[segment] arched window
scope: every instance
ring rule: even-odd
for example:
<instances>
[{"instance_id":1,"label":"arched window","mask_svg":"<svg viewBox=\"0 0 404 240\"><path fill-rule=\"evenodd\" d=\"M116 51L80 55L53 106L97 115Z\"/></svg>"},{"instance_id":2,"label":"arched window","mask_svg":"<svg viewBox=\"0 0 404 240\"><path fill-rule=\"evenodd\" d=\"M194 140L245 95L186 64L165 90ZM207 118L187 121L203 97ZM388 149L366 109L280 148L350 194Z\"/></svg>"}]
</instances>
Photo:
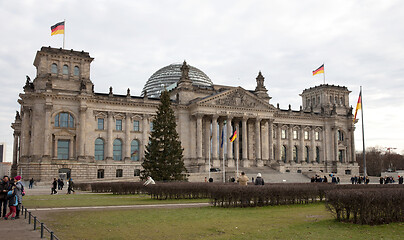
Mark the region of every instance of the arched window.
<instances>
[{"instance_id":1,"label":"arched window","mask_svg":"<svg viewBox=\"0 0 404 240\"><path fill-rule=\"evenodd\" d=\"M58 73L58 70L56 62L55 64L54 62L51 66L51 73L56 74Z\"/></svg>"},{"instance_id":2,"label":"arched window","mask_svg":"<svg viewBox=\"0 0 404 240\"><path fill-rule=\"evenodd\" d=\"M131 143L131 160L138 161L139 161L139 141L137 140L133 140Z\"/></svg>"},{"instance_id":3,"label":"arched window","mask_svg":"<svg viewBox=\"0 0 404 240\"><path fill-rule=\"evenodd\" d=\"M319 163L320 163L320 148L318 147L316 147L316 162Z\"/></svg>"},{"instance_id":4,"label":"arched window","mask_svg":"<svg viewBox=\"0 0 404 240\"><path fill-rule=\"evenodd\" d=\"M80 70L78 66L75 66L74 69L74 76L79 76L80 72Z\"/></svg>"},{"instance_id":5,"label":"arched window","mask_svg":"<svg viewBox=\"0 0 404 240\"><path fill-rule=\"evenodd\" d=\"M309 162L309 148L307 145L305 148L305 160L308 164Z\"/></svg>"},{"instance_id":6,"label":"arched window","mask_svg":"<svg viewBox=\"0 0 404 240\"><path fill-rule=\"evenodd\" d=\"M97 138L95 141L95 160L104 160L104 140L100 138Z\"/></svg>"},{"instance_id":7,"label":"arched window","mask_svg":"<svg viewBox=\"0 0 404 240\"><path fill-rule=\"evenodd\" d=\"M67 65L64 65L63 68L63 73L64 75L68 75L69 74L69 70Z\"/></svg>"},{"instance_id":8,"label":"arched window","mask_svg":"<svg viewBox=\"0 0 404 240\"><path fill-rule=\"evenodd\" d=\"M281 148L281 159L285 164L286 162L286 147L284 144Z\"/></svg>"},{"instance_id":9,"label":"arched window","mask_svg":"<svg viewBox=\"0 0 404 240\"><path fill-rule=\"evenodd\" d=\"M297 164L298 160L298 148L299 147L295 146L293 148L293 159Z\"/></svg>"},{"instance_id":10,"label":"arched window","mask_svg":"<svg viewBox=\"0 0 404 240\"><path fill-rule=\"evenodd\" d=\"M136 176L140 176L140 169L136 169L135 168L134 173L135 178Z\"/></svg>"},{"instance_id":11,"label":"arched window","mask_svg":"<svg viewBox=\"0 0 404 240\"><path fill-rule=\"evenodd\" d=\"M113 143L113 159L119 161L123 160L122 159L122 141L119 139L115 139Z\"/></svg>"},{"instance_id":12,"label":"arched window","mask_svg":"<svg viewBox=\"0 0 404 240\"><path fill-rule=\"evenodd\" d=\"M69 113L65 112L64 112L57 114L55 117L55 122L54 126L56 127L67 128L74 128L74 120L73 116Z\"/></svg>"}]
</instances>

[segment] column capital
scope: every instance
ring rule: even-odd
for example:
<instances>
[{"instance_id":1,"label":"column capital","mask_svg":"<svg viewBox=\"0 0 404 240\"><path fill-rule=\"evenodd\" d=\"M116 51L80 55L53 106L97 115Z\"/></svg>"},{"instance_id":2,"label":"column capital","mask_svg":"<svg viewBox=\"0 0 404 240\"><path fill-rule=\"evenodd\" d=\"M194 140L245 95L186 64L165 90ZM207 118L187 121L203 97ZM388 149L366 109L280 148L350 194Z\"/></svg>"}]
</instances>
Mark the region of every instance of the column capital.
<instances>
[{"instance_id":1,"label":"column capital","mask_svg":"<svg viewBox=\"0 0 404 240\"><path fill-rule=\"evenodd\" d=\"M226 118L229 122L230 121L235 117L232 115L227 115Z\"/></svg>"},{"instance_id":2,"label":"column capital","mask_svg":"<svg viewBox=\"0 0 404 240\"><path fill-rule=\"evenodd\" d=\"M197 113L193 115L198 119L202 119L204 115L205 114L200 113Z\"/></svg>"},{"instance_id":3,"label":"column capital","mask_svg":"<svg viewBox=\"0 0 404 240\"><path fill-rule=\"evenodd\" d=\"M219 117L219 115L217 114L213 114L212 116L212 120L215 119L217 121Z\"/></svg>"}]
</instances>

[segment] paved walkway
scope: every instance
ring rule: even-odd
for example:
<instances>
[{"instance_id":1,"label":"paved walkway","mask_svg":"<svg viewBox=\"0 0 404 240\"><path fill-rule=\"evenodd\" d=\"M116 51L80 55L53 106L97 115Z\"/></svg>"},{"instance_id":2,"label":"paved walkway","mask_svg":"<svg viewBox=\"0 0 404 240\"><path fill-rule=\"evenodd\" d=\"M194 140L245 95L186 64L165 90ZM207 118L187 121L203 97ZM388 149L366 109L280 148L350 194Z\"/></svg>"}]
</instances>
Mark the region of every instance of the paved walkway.
<instances>
[{"instance_id":1,"label":"paved walkway","mask_svg":"<svg viewBox=\"0 0 404 240\"><path fill-rule=\"evenodd\" d=\"M0 222L0 232L2 233L0 238L6 240L32 240L41 239L40 236L40 227L39 229L38 227L36 231L33 230L33 224L28 224L28 219L20 218L21 219L11 220L5 220L1 219Z\"/></svg>"},{"instance_id":2,"label":"paved walkway","mask_svg":"<svg viewBox=\"0 0 404 240\"><path fill-rule=\"evenodd\" d=\"M83 210L95 210L116 209L136 209L157 208L182 208L201 207L205 207L211 205L208 203L186 203L182 204L164 204L142 205L129 205L107 206L97 206L75 207L69 207L47 208L38 208L30 209L28 210L34 213L37 211L61 211L66 210L70 211Z\"/></svg>"}]
</instances>

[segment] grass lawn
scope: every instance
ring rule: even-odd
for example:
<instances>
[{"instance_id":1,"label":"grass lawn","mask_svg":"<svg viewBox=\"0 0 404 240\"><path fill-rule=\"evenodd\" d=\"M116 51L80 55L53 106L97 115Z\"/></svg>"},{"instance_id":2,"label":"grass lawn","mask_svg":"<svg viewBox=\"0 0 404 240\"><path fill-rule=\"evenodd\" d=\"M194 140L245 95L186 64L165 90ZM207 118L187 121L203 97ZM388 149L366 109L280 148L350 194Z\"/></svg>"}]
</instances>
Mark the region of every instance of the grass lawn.
<instances>
[{"instance_id":1,"label":"grass lawn","mask_svg":"<svg viewBox=\"0 0 404 240\"><path fill-rule=\"evenodd\" d=\"M23 205L29 209L32 208L55 207L71 207L94 206L106 206L129 205L161 204L178 203L184 203L207 202L210 200L206 199L199 199L169 200L163 200L165 201L151 199L149 195L124 195L102 194L74 194L68 195L62 194L64 195L37 195L25 196L23 200Z\"/></svg>"},{"instance_id":2,"label":"grass lawn","mask_svg":"<svg viewBox=\"0 0 404 240\"><path fill-rule=\"evenodd\" d=\"M60 239L185 239L401 239L404 235L404 223L398 223L376 226L365 226L336 222L322 203L304 205L279 206L256 208L232 208L228 209L212 207L173 209L148 209L126 210L85 211L55 212L47 213L44 220L45 224L51 228Z\"/></svg>"}]
</instances>

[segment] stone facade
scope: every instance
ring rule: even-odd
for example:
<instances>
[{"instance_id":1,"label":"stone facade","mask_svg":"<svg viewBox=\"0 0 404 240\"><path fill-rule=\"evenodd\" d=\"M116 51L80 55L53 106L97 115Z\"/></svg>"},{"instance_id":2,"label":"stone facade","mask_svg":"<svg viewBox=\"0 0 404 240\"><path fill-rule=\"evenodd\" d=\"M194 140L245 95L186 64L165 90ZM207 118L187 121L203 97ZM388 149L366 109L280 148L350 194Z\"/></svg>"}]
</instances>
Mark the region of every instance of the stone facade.
<instances>
[{"instance_id":1,"label":"stone facade","mask_svg":"<svg viewBox=\"0 0 404 240\"><path fill-rule=\"evenodd\" d=\"M170 91L173 106L177 120L177 128L184 151L184 161L189 172L198 173L209 171L209 161L212 167L223 167L223 161L227 169L244 168L255 166L272 168L282 172L332 172L340 174L358 174L358 166L355 160L354 131L352 110L349 106L349 90L344 86L322 85L304 90L301 95L302 99L301 110L281 109L270 104L270 98L264 85L264 78L260 72L256 78L257 86L255 90L246 90L240 87L213 85L209 87L201 87L193 84L188 75L188 65L184 62L181 76L175 88ZM109 94L95 93L93 83L90 79L90 65L93 59L87 52L42 47L37 53L34 63L38 73L33 81L28 78L18 101L21 107L12 126L14 130L14 145L12 174L21 173L26 180L32 177L39 181L48 181L59 175L85 180L128 178L137 179L148 140L159 99L146 97L131 96L129 88L126 95L115 95L111 86ZM236 130L238 136L233 143L229 143L228 138Z\"/></svg>"}]
</instances>

